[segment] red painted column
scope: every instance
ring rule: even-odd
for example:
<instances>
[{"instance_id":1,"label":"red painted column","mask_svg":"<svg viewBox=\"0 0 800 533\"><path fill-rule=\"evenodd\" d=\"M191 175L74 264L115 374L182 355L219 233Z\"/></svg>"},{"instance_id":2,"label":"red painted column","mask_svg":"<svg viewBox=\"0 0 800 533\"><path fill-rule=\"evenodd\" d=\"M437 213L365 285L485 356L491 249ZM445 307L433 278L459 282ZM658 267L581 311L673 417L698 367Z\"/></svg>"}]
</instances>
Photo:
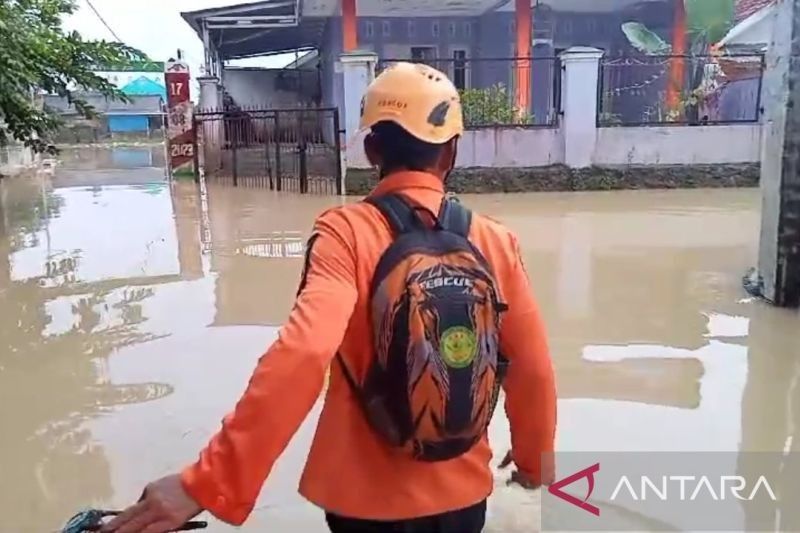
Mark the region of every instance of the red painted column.
<instances>
[{"instance_id":1,"label":"red painted column","mask_svg":"<svg viewBox=\"0 0 800 533\"><path fill-rule=\"evenodd\" d=\"M528 114L530 106L531 84L531 63L530 59L532 42L532 17L531 0L515 0L516 54L518 58L524 58L516 60L516 81L515 104L520 117Z\"/></svg>"},{"instance_id":2,"label":"red painted column","mask_svg":"<svg viewBox=\"0 0 800 533\"><path fill-rule=\"evenodd\" d=\"M357 23L356 0L341 0L342 21L343 39L343 52L350 52L356 49L358 45L357 38Z\"/></svg>"},{"instance_id":3,"label":"red painted column","mask_svg":"<svg viewBox=\"0 0 800 533\"><path fill-rule=\"evenodd\" d=\"M679 112L681 100L681 93L684 87L685 75L685 59L681 57L671 58L669 70L669 83L667 95L667 103L668 109L674 112ZM687 29L686 14L684 0L675 0L672 40L672 54L676 56L681 56L686 54L686 35Z\"/></svg>"}]
</instances>

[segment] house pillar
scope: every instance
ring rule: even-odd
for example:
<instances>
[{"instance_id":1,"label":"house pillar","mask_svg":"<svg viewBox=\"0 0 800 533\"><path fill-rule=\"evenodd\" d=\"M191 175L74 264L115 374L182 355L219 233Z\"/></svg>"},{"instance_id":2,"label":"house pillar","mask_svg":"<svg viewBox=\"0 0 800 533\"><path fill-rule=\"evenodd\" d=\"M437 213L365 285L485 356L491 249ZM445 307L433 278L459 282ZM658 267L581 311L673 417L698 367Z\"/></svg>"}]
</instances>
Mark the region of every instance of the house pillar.
<instances>
[{"instance_id":1,"label":"house pillar","mask_svg":"<svg viewBox=\"0 0 800 533\"><path fill-rule=\"evenodd\" d=\"M772 40L767 51L762 100L765 106L762 140L761 165L762 217L758 272L760 278L762 295L769 301L781 307L800 307L800 90L800 25L800 0L787 0L778 3Z\"/></svg>"},{"instance_id":2,"label":"house pillar","mask_svg":"<svg viewBox=\"0 0 800 533\"><path fill-rule=\"evenodd\" d=\"M215 76L202 76L197 78L197 80L200 86L199 107L202 110L221 109L219 79Z\"/></svg>"},{"instance_id":3,"label":"house pillar","mask_svg":"<svg viewBox=\"0 0 800 533\"><path fill-rule=\"evenodd\" d=\"M343 37L343 46L342 50L345 52L352 52L356 50L358 46L357 33L357 21L356 0L341 0L342 29Z\"/></svg>"},{"instance_id":4,"label":"house pillar","mask_svg":"<svg viewBox=\"0 0 800 533\"><path fill-rule=\"evenodd\" d=\"M531 0L515 0L516 53L518 59L515 66L516 72L515 104L518 112L521 116L527 115L530 108L531 82L531 70L532 20Z\"/></svg>"},{"instance_id":5,"label":"house pillar","mask_svg":"<svg viewBox=\"0 0 800 533\"><path fill-rule=\"evenodd\" d=\"M224 136L223 120L199 120L196 134L198 138L198 160L203 172L207 174L220 168L221 160L221 149ZM222 109L221 93L219 79L214 76L201 76L196 79L200 85L199 106L198 112Z\"/></svg>"},{"instance_id":6,"label":"house pillar","mask_svg":"<svg viewBox=\"0 0 800 533\"><path fill-rule=\"evenodd\" d=\"M363 138L358 135L361 115L361 103L368 86L373 81L378 58L375 53L363 51L356 51L342 54L339 59L343 76L343 104L340 110L341 115L341 123L345 132L343 149L346 156L344 168L369 168L363 149Z\"/></svg>"},{"instance_id":7,"label":"house pillar","mask_svg":"<svg viewBox=\"0 0 800 533\"><path fill-rule=\"evenodd\" d=\"M567 166L574 168L581 168L591 166L597 137L597 118L599 63L603 53L600 49L588 47L573 47L559 55L563 66L562 93L563 114L561 128L564 139L564 161Z\"/></svg>"}]
</instances>

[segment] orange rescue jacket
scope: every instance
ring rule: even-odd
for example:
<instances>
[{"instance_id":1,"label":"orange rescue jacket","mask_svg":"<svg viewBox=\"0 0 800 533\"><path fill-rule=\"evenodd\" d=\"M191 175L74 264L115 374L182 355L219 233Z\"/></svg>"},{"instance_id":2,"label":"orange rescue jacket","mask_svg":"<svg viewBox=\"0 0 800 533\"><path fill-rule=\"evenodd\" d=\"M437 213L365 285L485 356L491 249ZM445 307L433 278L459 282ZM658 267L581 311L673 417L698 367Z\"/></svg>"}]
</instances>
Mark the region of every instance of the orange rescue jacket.
<instances>
[{"instance_id":1,"label":"orange rescue jacket","mask_svg":"<svg viewBox=\"0 0 800 533\"><path fill-rule=\"evenodd\" d=\"M362 202L328 210L315 222L300 294L277 340L261 358L243 397L193 465L182 471L184 489L201 505L223 521L241 525L251 512L261 488L272 467L320 395L328 368L332 372L321 415L300 485L300 494L321 508L348 517L379 520L398 520L436 514L470 506L492 493L491 451L486 437L463 456L445 462L418 462L389 447L371 430L339 366L330 364L339 349L356 376L364 376L373 356L372 333L368 311L370 281L378 261L393 239L388 225L375 207ZM504 383L506 413L510 422L513 459L520 471L533 481L542 480L541 454L553 451L556 417L554 377L543 324L523 266L516 238L497 222L475 215L469 237L493 267L501 297L510 307L500 323L500 349L511 365ZM444 193L442 181L432 175L419 172L400 172L383 179L371 194L400 193L437 213ZM552 475L547 460L545 477Z\"/></svg>"}]
</instances>

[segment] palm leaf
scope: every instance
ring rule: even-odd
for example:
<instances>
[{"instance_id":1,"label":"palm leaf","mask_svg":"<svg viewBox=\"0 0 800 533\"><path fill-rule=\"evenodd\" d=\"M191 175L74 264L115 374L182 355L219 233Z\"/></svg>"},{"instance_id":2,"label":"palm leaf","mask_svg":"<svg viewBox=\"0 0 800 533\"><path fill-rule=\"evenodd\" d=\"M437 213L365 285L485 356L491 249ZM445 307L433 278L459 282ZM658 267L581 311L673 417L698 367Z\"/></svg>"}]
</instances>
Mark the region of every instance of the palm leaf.
<instances>
[{"instance_id":1,"label":"palm leaf","mask_svg":"<svg viewBox=\"0 0 800 533\"><path fill-rule=\"evenodd\" d=\"M631 45L639 51L649 55L666 54L671 51L671 46L658 35L639 22L627 22L622 25L622 30L626 36Z\"/></svg>"}]
</instances>

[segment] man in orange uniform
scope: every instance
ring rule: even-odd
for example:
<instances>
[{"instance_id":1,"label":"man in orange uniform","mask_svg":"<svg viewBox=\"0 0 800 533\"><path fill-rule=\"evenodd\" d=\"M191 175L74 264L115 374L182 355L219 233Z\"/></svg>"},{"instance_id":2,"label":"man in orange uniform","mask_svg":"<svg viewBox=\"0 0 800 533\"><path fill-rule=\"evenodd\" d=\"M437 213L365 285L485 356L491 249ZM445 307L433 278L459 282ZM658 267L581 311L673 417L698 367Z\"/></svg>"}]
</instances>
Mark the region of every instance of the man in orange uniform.
<instances>
[{"instance_id":1,"label":"man in orange uniform","mask_svg":"<svg viewBox=\"0 0 800 533\"><path fill-rule=\"evenodd\" d=\"M325 511L332 532L372 531L477 532L483 530L487 498L492 491L491 452L485 431L467 451L449 460L423 461L401 454L378 435L369 424L357 395L347 379L363 380L375 356L370 309L370 286L379 260L394 240L385 216L366 201L328 210L317 219L308 246L305 267L295 305L277 340L258 363L245 394L197 460L182 472L149 484L140 501L107 525L103 531L121 533L160 533L173 530L204 509L229 524L245 522L272 467L321 394L328 369L332 372L321 416L300 485L300 493ZM435 214L442 203L446 179L455 164L457 141L464 128L458 92L445 75L426 66L401 63L383 72L370 86L363 101L362 128L371 129L364 143L368 158L379 170L381 179L370 198L398 192L421 208ZM468 237L490 266L507 309L499 322L499 351L508 362L508 372L502 383L513 448L504 462L517 465L511 480L531 489L553 481L552 453L556 420L556 398L553 373L541 317L534 300L515 237L499 223L476 215L469 226ZM456 349L471 346L466 335ZM331 365L336 353L342 354L341 364Z\"/></svg>"}]
</instances>

